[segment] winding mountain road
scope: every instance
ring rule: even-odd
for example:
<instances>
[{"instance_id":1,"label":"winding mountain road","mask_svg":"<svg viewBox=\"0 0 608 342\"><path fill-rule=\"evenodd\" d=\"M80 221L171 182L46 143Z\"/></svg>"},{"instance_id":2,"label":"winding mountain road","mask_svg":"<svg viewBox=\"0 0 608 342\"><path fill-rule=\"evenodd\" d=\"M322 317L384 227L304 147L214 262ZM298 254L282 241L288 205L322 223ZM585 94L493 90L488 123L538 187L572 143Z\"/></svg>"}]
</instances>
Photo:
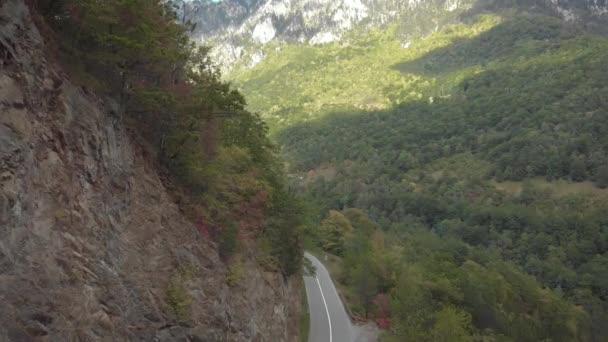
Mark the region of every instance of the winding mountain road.
<instances>
[{"instance_id":1,"label":"winding mountain road","mask_svg":"<svg viewBox=\"0 0 608 342\"><path fill-rule=\"evenodd\" d=\"M309 342L354 342L354 331L349 317L345 310L342 302L327 270L321 262L315 257L309 253L305 253L305 257L310 260L316 269L316 276L304 276L305 285L310 317L310 323Z\"/></svg>"}]
</instances>

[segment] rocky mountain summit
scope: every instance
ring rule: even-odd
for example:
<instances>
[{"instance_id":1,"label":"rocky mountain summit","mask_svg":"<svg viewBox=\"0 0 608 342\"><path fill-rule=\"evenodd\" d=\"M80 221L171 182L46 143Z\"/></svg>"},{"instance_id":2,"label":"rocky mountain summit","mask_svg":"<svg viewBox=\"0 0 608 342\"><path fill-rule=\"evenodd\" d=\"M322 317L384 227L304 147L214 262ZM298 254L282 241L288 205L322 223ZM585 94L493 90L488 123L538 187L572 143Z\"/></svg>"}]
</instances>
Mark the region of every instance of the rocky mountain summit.
<instances>
[{"instance_id":1,"label":"rocky mountain summit","mask_svg":"<svg viewBox=\"0 0 608 342\"><path fill-rule=\"evenodd\" d=\"M406 40L435 31L443 26L464 19L469 14L515 7L527 10L539 11L561 17L566 20L588 25L599 31L606 31L604 24L608 17L608 0L433 0L429 1L413 0L402 1L394 0L225 0L220 2L200 1L189 2L185 6L185 14L196 26L193 36L197 41L215 46L215 52L226 68L238 62L250 67L255 66L264 56L264 46L270 44L298 43L311 45L327 43L339 40L348 32L356 28L365 29L381 27L392 24L398 25L400 34Z\"/></svg>"}]
</instances>

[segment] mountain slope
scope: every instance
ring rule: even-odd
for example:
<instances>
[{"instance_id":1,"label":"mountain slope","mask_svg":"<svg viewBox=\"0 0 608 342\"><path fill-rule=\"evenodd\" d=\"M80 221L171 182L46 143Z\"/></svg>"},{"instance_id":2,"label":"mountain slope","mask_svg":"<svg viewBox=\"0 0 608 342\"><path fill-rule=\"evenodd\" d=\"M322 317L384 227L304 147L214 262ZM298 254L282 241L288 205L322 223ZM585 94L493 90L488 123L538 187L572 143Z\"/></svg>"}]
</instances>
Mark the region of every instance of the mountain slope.
<instances>
[{"instance_id":1,"label":"mountain slope","mask_svg":"<svg viewBox=\"0 0 608 342\"><path fill-rule=\"evenodd\" d=\"M608 270L608 224L605 219L608 178L608 102L608 40L590 28L524 1L509 9L507 1L491 3L428 35L404 41L397 23L381 29L353 29L336 42L315 46L295 44L268 47L267 57L251 69L236 69L233 80L250 99L249 107L263 114L289 161L294 181L318 206L320 226L309 231L309 242L341 257L341 281L356 312L388 326L387 337L399 340L437 340L443 336L468 340L481 336L508 341L564 340L603 341L608 335L603 323L608 316L605 275ZM569 2L573 8L590 9L588 2Z\"/></svg>"},{"instance_id":2,"label":"mountain slope","mask_svg":"<svg viewBox=\"0 0 608 342\"><path fill-rule=\"evenodd\" d=\"M175 185L161 167L149 143L133 130L143 127L129 123L120 102L93 90L92 86L77 85L56 62L60 34L52 35L40 16L32 16L22 0L7 0L0 4L0 294L3 308L0 312L0 341L83 341L102 340L125 341L170 341L193 340L229 341L295 341L298 333L299 284L269 266L274 264L263 251L256 248L251 240L239 239L240 245L226 253L229 238L210 237L204 222L192 220L192 195L182 193L177 204ZM249 211L236 216L251 225L261 220L255 206L242 206L237 209ZM230 162L241 170L253 172L245 151L234 154ZM222 168L224 176L253 182L231 169ZM216 198L215 203L230 209L232 204L226 198ZM234 192L224 191L234 201L239 199ZM33 22L46 31L44 38ZM206 177L218 184L223 179ZM216 162L206 159L206 163L218 167ZM91 57L82 52L81 60Z\"/></svg>"},{"instance_id":3,"label":"mountain slope","mask_svg":"<svg viewBox=\"0 0 608 342\"><path fill-rule=\"evenodd\" d=\"M406 42L410 40L436 31L446 25L455 23L469 16L485 11L495 11L501 8L511 8L516 7L558 16L570 21L577 22L597 31L606 32L606 23L608 19L608 3L604 0L519 0L435 0L431 1L355 0L332 1L326 0L224 0L220 2L198 1L184 5L184 17L197 24L193 36L200 41L215 47L215 53L227 69L236 66L247 68L256 65L268 52L264 47L269 44L302 43L314 45L337 41L353 28L366 29L380 28L392 24L398 24L399 38Z\"/></svg>"}]
</instances>

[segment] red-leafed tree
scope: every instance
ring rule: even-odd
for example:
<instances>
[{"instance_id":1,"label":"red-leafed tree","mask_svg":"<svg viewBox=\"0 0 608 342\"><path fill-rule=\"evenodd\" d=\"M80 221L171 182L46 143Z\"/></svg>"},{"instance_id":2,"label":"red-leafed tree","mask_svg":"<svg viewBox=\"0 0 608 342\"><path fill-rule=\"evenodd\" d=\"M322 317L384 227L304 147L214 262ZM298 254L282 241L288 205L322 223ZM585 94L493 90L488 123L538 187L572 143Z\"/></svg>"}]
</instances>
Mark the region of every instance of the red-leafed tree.
<instances>
[{"instance_id":1,"label":"red-leafed tree","mask_svg":"<svg viewBox=\"0 0 608 342\"><path fill-rule=\"evenodd\" d=\"M386 329L390 328L390 305L391 305L390 301L390 297L385 293L377 294L373 300L374 310L374 315L375 321L378 327L382 329Z\"/></svg>"}]
</instances>

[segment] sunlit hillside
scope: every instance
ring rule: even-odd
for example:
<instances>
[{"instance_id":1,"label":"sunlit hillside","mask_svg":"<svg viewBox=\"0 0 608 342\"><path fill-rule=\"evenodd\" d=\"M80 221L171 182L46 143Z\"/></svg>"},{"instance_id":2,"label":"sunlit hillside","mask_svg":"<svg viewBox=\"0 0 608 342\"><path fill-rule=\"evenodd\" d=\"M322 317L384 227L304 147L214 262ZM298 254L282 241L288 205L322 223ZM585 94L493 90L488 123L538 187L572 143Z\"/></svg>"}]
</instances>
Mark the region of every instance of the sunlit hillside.
<instances>
[{"instance_id":1,"label":"sunlit hillside","mask_svg":"<svg viewBox=\"0 0 608 342\"><path fill-rule=\"evenodd\" d=\"M608 40L553 17L510 11L475 16L417 40L403 41L392 27L385 30L353 31L343 40L319 46L297 45L269 45L267 58L252 69L237 69L231 77L247 97L250 109L260 112L269 124L274 138L281 144L296 186L318 207L320 226L309 231L309 243L339 256L342 264L340 279L355 313L383 320L389 311L392 323L385 337L389 340L412 340L439 339L447 331L456 331L456 340L468 340L474 336L503 341L572 341L601 340L607 333L601 322L607 320L608 222L605 218L608 175ZM382 299L391 295L390 311ZM345 241L331 239L344 233Z\"/></svg>"}]
</instances>

